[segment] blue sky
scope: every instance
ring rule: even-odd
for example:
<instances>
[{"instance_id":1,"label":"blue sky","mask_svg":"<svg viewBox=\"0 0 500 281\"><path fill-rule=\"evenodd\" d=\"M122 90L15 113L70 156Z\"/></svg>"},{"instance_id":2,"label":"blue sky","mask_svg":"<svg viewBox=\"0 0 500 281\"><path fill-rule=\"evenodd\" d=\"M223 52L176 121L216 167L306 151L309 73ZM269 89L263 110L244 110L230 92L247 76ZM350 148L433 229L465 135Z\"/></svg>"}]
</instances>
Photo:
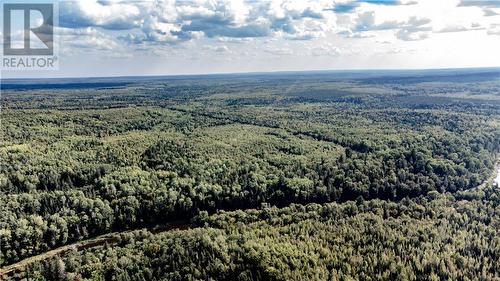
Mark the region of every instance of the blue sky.
<instances>
[{"instance_id":1,"label":"blue sky","mask_svg":"<svg viewBox=\"0 0 500 281\"><path fill-rule=\"evenodd\" d=\"M59 5L59 22L56 32L58 39L60 63L59 71L43 72L2 72L3 77L25 77L32 76L45 77L139 75L161 75L207 73L297 70L401 68L436 68L500 66L500 1L462 0L309 0L299 1L277 0L236 0L230 1L208 0L149 0L129 1L107 0L79 0L73 1L61 1Z\"/></svg>"}]
</instances>

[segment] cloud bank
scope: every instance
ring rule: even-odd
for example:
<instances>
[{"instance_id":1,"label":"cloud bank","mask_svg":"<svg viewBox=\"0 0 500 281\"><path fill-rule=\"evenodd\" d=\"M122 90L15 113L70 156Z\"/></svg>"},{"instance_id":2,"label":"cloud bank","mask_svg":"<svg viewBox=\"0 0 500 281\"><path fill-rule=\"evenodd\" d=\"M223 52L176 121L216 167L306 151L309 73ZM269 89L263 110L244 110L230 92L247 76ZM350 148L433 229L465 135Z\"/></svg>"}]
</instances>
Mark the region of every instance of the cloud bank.
<instances>
[{"instance_id":1,"label":"cloud bank","mask_svg":"<svg viewBox=\"0 0 500 281\"><path fill-rule=\"evenodd\" d=\"M288 40L311 40L325 37L329 34L337 34L346 38L368 38L374 36L374 32L391 31L395 39L406 41L424 40L430 37L432 33L459 32L488 28L476 22L464 24L451 22L445 26L436 27L429 16L418 11L411 13L411 6L418 6L419 2L412 0L307 0L303 1L283 0L264 0L260 1L248 0L146 0L130 1L108 0L86 0L84 1L63 1L60 5L60 27L75 30L88 28L99 29L112 38L124 41L131 45L158 44L173 44L205 38L232 38L236 39L249 38L280 38ZM471 7L482 9L485 17L497 17L500 1L462 0L454 5L457 9ZM488 29L486 34L497 34L496 29ZM397 13L405 16L396 18Z\"/></svg>"},{"instance_id":2,"label":"cloud bank","mask_svg":"<svg viewBox=\"0 0 500 281\"><path fill-rule=\"evenodd\" d=\"M500 1L477 0L126 0L74 0L59 2L59 24L57 34L63 63L68 56L74 60L75 72L104 70L108 73L121 73L130 69L138 73L193 73L219 71L244 71L384 67L448 67L462 65L500 65L495 61L500 43ZM118 67L125 62L134 64L134 68Z\"/></svg>"}]
</instances>

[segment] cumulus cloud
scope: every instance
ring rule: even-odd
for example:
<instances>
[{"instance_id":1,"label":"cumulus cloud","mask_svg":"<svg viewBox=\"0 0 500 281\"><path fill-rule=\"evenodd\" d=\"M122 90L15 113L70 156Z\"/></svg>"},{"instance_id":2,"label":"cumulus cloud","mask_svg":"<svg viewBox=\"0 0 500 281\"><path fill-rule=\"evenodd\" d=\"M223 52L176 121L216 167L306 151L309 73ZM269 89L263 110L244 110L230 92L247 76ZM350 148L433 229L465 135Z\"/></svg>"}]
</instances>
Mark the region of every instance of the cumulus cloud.
<instances>
[{"instance_id":1,"label":"cumulus cloud","mask_svg":"<svg viewBox=\"0 0 500 281\"><path fill-rule=\"evenodd\" d=\"M272 47L264 49L264 52L274 55L282 56L291 55L293 54L293 50L287 47Z\"/></svg>"},{"instance_id":2,"label":"cumulus cloud","mask_svg":"<svg viewBox=\"0 0 500 281\"><path fill-rule=\"evenodd\" d=\"M458 5L459 7L462 6L462 7L469 6L489 7L500 7L500 1L492 0L461 0Z\"/></svg>"},{"instance_id":3,"label":"cumulus cloud","mask_svg":"<svg viewBox=\"0 0 500 281\"><path fill-rule=\"evenodd\" d=\"M500 35L500 24L491 24L487 31L487 34L490 35Z\"/></svg>"},{"instance_id":4,"label":"cumulus cloud","mask_svg":"<svg viewBox=\"0 0 500 281\"><path fill-rule=\"evenodd\" d=\"M255 39L253 38L242 38L224 37L218 37L217 40L217 42L226 43L238 44L242 44L246 43L251 42Z\"/></svg>"},{"instance_id":5,"label":"cumulus cloud","mask_svg":"<svg viewBox=\"0 0 500 281\"><path fill-rule=\"evenodd\" d=\"M69 28L56 27L55 31L57 35L58 39L56 42L60 47L61 53L65 55L79 55L83 54L96 53L104 54L108 57L130 57L130 54L125 50L123 48L115 38L93 27L79 28L75 29Z\"/></svg>"},{"instance_id":6,"label":"cumulus cloud","mask_svg":"<svg viewBox=\"0 0 500 281\"><path fill-rule=\"evenodd\" d=\"M364 3L379 5L386 5L390 6L403 5L412 5L417 4L417 1L411 0L352 0L350 1L341 1L336 3L333 9L336 12L340 13L344 13L351 12Z\"/></svg>"},{"instance_id":7,"label":"cumulus cloud","mask_svg":"<svg viewBox=\"0 0 500 281\"><path fill-rule=\"evenodd\" d=\"M355 31L385 30L394 29L407 28L405 29L417 28L421 26L425 25L431 22L431 20L427 18L420 18L413 16L408 19L404 21L398 21L394 20L390 21L384 21L376 24L375 12L371 11L372 12L367 12L359 14L355 25Z\"/></svg>"},{"instance_id":8,"label":"cumulus cloud","mask_svg":"<svg viewBox=\"0 0 500 281\"><path fill-rule=\"evenodd\" d=\"M427 39L433 33L456 32L483 29L490 35L497 35L497 28L487 28L489 23L482 20L488 17L493 19L497 13L500 1L463 0L458 3L448 3L451 9L464 11L475 10L475 17L468 20L455 21L457 17L466 18L458 13L456 17L445 17L426 12L426 4L411 0L261 0L138 0L131 1L112 0L82 0L78 1L60 1L60 27L83 33L97 29L102 31L98 38L90 40L91 35L84 35L88 42L97 44L104 47L120 40L137 49L150 45L159 46L191 42L197 39L205 38L219 44L245 43L251 40L266 40L270 38L297 41L321 40L337 34L344 38L356 38L350 42L369 40L382 34L389 34L390 38L377 39L412 41Z\"/></svg>"},{"instance_id":9,"label":"cumulus cloud","mask_svg":"<svg viewBox=\"0 0 500 281\"><path fill-rule=\"evenodd\" d=\"M404 20L400 19L378 19L376 11L365 11L357 14L350 28L339 32L339 34L349 38L361 38L374 37L373 32L380 31L394 30L396 38L406 41L412 41L427 39L429 36L428 32L432 30L430 25L431 19L424 17L411 16Z\"/></svg>"},{"instance_id":10,"label":"cumulus cloud","mask_svg":"<svg viewBox=\"0 0 500 281\"><path fill-rule=\"evenodd\" d=\"M500 15L500 13L491 8L485 8L484 10L483 8L484 16L495 16Z\"/></svg>"},{"instance_id":11,"label":"cumulus cloud","mask_svg":"<svg viewBox=\"0 0 500 281\"><path fill-rule=\"evenodd\" d=\"M211 51L218 53L225 53L230 52L230 49L225 45L223 45L217 46L208 45L203 47L205 48L203 49Z\"/></svg>"},{"instance_id":12,"label":"cumulus cloud","mask_svg":"<svg viewBox=\"0 0 500 281\"><path fill-rule=\"evenodd\" d=\"M375 37L375 34L368 32L353 32L350 30L344 30L337 33L340 35L341 35L346 38L353 38L360 39L367 38L371 38Z\"/></svg>"},{"instance_id":13,"label":"cumulus cloud","mask_svg":"<svg viewBox=\"0 0 500 281\"><path fill-rule=\"evenodd\" d=\"M478 7L482 9L483 10L484 16L495 16L500 15L500 1L496 0L461 0L458 5L458 7Z\"/></svg>"},{"instance_id":14,"label":"cumulus cloud","mask_svg":"<svg viewBox=\"0 0 500 281\"><path fill-rule=\"evenodd\" d=\"M125 2L103 1L95 1L89 0L87 1L61 1L60 6L60 10L59 25L62 27L73 28L92 27L101 27L105 29L118 30L125 30L140 26L144 15L141 8L143 4L139 2L134 4Z\"/></svg>"},{"instance_id":15,"label":"cumulus cloud","mask_svg":"<svg viewBox=\"0 0 500 281\"><path fill-rule=\"evenodd\" d=\"M475 30L481 30L485 28L478 23L471 23L470 26L456 25L449 25L435 31L435 32L440 33L459 32Z\"/></svg>"},{"instance_id":16,"label":"cumulus cloud","mask_svg":"<svg viewBox=\"0 0 500 281\"><path fill-rule=\"evenodd\" d=\"M269 23L250 14L250 7L246 5L241 1L223 2L216 2L206 1L201 6L199 2L185 5L179 5L176 9L179 20L178 23L181 27L181 32L202 32L209 37L234 37L238 38L253 37L263 37L269 35Z\"/></svg>"},{"instance_id":17,"label":"cumulus cloud","mask_svg":"<svg viewBox=\"0 0 500 281\"><path fill-rule=\"evenodd\" d=\"M426 39L430 36L429 35L427 32L416 30L406 29L402 29L396 32L396 37L401 40L408 41L416 41Z\"/></svg>"},{"instance_id":18,"label":"cumulus cloud","mask_svg":"<svg viewBox=\"0 0 500 281\"><path fill-rule=\"evenodd\" d=\"M298 39L305 40L324 36L325 32L333 27L334 19L331 1L321 0L302 1L282 0L251 1L235 0L227 0L171 1L167 0L147 1L135 1L131 2L106 0L87 0L61 2L60 26L70 28L95 27L112 30L129 30L130 34L121 37L131 43L150 41L171 43L199 38L200 35L212 38L226 37L231 38L243 38L281 36L287 39Z\"/></svg>"},{"instance_id":19,"label":"cumulus cloud","mask_svg":"<svg viewBox=\"0 0 500 281\"><path fill-rule=\"evenodd\" d=\"M341 54L342 52L340 48L330 43L328 43L321 45L316 47L316 46L309 49L311 55L314 56L337 56Z\"/></svg>"}]
</instances>

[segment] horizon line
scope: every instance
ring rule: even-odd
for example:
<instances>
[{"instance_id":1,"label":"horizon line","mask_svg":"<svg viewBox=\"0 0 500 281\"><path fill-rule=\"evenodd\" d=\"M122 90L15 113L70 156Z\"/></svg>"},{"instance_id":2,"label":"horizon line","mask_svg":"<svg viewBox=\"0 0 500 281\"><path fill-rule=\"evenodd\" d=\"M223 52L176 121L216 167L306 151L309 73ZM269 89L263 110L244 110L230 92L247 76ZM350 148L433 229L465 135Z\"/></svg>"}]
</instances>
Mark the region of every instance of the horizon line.
<instances>
[{"instance_id":1,"label":"horizon line","mask_svg":"<svg viewBox=\"0 0 500 281\"><path fill-rule=\"evenodd\" d=\"M384 71L388 72L421 71L472 70L476 70L499 69L500 72L500 66L485 66L483 67L447 67L425 68L364 68L342 69L322 69L300 70L287 70L265 71L253 71L231 72L216 72L194 73L166 74L156 74L134 75L120 75L98 76L72 76L50 77L42 77L4 78L0 74L0 84L4 81L19 81L23 80L27 81L32 80L55 80L59 79L63 80L68 79L111 79L115 78L119 79L130 78L167 78L186 77L209 76L253 75L266 74L277 74L310 73L321 73L335 72L339 73L360 72L369 72Z\"/></svg>"}]
</instances>

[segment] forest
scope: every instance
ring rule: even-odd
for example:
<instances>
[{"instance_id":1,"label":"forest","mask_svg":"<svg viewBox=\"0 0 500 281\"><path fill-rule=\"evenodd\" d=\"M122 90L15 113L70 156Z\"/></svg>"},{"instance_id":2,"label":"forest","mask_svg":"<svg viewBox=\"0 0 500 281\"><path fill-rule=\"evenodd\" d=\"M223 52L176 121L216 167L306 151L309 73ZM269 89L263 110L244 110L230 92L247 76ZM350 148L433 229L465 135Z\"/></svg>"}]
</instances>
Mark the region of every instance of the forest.
<instances>
[{"instance_id":1,"label":"forest","mask_svg":"<svg viewBox=\"0 0 500 281\"><path fill-rule=\"evenodd\" d=\"M129 79L19 83L15 81L2 83L2 141L0 152L0 279L62 280L494 280L500 277L500 190L491 182L497 169L500 150L500 85L497 68L478 71L423 73L338 73L320 72L172 77L153 77L136 81ZM107 234L114 235L113 243L70 251L25 264L10 275L1 272L28 258L42 256L52 250ZM182 229L160 232L153 229L172 222L182 223Z\"/></svg>"}]
</instances>

